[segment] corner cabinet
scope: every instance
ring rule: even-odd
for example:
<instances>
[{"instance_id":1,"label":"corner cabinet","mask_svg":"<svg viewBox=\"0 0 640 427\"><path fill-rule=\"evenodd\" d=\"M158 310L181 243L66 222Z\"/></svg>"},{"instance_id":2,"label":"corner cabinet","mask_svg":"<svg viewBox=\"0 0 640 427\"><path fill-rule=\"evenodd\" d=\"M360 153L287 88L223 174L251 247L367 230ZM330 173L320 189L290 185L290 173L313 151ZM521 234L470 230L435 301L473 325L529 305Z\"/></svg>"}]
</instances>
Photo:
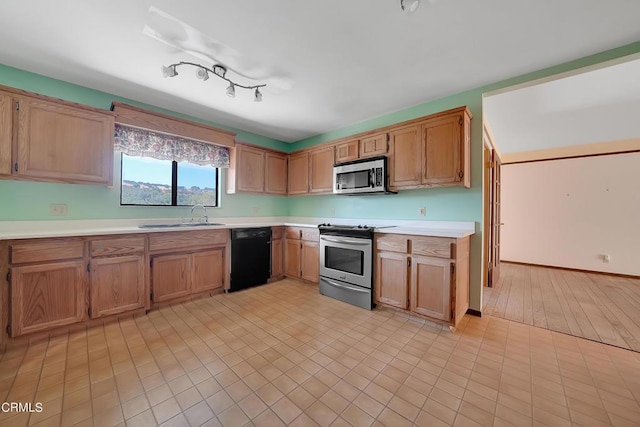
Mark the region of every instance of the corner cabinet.
<instances>
[{"instance_id":1,"label":"corner cabinet","mask_svg":"<svg viewBox=\"0 0 640 427\"><path fill-rule=\"evenodd\" d=\"M469 237L452 238L382 234L376 236L375 281L375 295L378 303L410 311L416 314L457 326L469 307Z\"/></svg>"},{"instance_id":2,"label":"corner cabinet","mask_svg":"<svg viewBox=\"0 0 640 427\"><path fill-rule=\"evenodd\" d=\"M114 121L114 113L35 95L29 97L26 92L16 91L16 93L0 91L0 174L11 178L38 181L103 185L111 185L112 181Z\"/></svg>"},{"instance_id":3,"label":"corner cabinet","mask_svg":"<svg viewBox=\"0 0 640 427\"><path fill-rule=\"evenodd\" d=\"M230 164L227 177L227 194L242 193L254 193L263 194L286 195L287 191L287 155L284 153L238 142L235 147L231 149Z\"/></svg>"}]
</instances>

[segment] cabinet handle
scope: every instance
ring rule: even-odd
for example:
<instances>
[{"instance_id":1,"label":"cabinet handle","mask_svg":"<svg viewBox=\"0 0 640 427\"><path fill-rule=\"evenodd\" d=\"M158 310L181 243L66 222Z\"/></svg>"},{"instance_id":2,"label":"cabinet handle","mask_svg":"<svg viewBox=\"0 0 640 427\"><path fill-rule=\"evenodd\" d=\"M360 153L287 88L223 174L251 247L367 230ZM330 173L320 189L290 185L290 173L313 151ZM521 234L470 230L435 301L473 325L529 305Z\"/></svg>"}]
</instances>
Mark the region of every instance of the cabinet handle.
<instances>
[{"instance_id":1,"label":"cabinet handle","mask_svg":"<svg viewBox=\"0 0 640 427\"><path fill-rule=\"evenodd\" d=\"M15 172L18 172L18 165L17 161L14 165L14 168Z\"/></svg>"}]
</instances>

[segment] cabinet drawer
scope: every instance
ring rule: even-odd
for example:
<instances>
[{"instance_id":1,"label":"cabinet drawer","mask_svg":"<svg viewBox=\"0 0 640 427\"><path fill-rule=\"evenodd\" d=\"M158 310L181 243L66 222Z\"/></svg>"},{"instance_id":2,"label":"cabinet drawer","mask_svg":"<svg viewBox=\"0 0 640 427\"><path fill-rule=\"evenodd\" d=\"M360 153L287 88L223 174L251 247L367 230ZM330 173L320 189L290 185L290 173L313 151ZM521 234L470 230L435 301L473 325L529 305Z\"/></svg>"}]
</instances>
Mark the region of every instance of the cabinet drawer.
<instances>
[{"instance_id":1,"label":"cabinet drawer","mask_svg":"<svg viewBox=\"0 0 640 427\"><path fill-rule=\"evenodd\" d=\"M15 243L11 244L10 261L13 264L17 264L72 259L76 259L83 258L84 254L84 245L82 241L47 241L43 242L31 241L33 242Z\"/></svg>"},{"instance_id":2,"label":"cabinet drawer","mask_svg":"<svg viewBox=\"0 0 640 427\"><path fill-rule=\"evenodd\" d=\"M114 255L119 255L140 253L144 252L145 244L145 238L141 236L139 237L118 238L95 240L91 241L90 246L91 257Z\"/></svg>"},{"instance_id":3,"label":"cabinet drawer","mask_svg":"<svg viewBox=\"0 0 640 427\"><path fill-rule=\"evenodd\" d=\"M284 232L284 228L282 227L272 227L272 240L278 240L283 238Z\"/></svg>"},{"instance_id":4,"label":"cabinet drawer","mask_svg":"<svg viewBox=\"0 0 640 427\"><path fill-rule=\"evenodd\" d=\"M319 230L315 228L302 228L302 240L318 242L319 240Z\"/></svg>"},{"instance_id":5,"label":"cabinet drawer","mask_svg":"<svg viewBox=\"0 0 640 427\"><path fill-rule=\"evenodd\" d=\"M287 227L285 233L286 239L295 240L300 240L301 238L301 228L297 227Z\"/></svg>"},{"instance_id":6,"label":"cabinet drawer","mask_svg":"<svg viewBox=\"0 0 640 427\"><path fill-rule=\"evenodd\" d=\"M408 253L408 243L409 239L407 236L386 234L387 235L377 235L375 239L376 239L376 247L378 251L386 251L404 253Z\"/></svg>"},{"instance_id":7,"label":"cabinet drawer","mask_svg":"<svg viewBox=\"0 0 640 427\"><path fill-rule=\"evenodd\" d=\"M412 254L451 259L451 258L455 258L455 239L436 237L412 237Z\"/></svg>"},{"instance_id":8,"label":"cabinet drawer","mask_svg":"<svg viewBox=\"0 0 640 427\"><path fill-rule=\"evenodd\" d=\"M194 249L219 245L226 244L228 237L229 231L225 229L220 230L211 230L176 232L170 232L158 234L154 234L149 237L149 250L152 252L184 250Z\"/></svg>"}]
</instances>

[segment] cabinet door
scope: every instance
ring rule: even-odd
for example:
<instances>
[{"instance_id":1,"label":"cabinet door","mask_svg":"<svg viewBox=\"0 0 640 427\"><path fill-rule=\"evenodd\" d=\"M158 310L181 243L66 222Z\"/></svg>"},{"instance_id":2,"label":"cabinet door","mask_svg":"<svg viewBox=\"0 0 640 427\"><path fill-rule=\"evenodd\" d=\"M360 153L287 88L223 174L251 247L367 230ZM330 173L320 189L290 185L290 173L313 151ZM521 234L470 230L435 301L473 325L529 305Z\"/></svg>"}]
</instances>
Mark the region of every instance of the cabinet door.
<instances>
[{"instance_id":1,"label":"cabinet door","mask_svg":"<svg viewBox=\"0 0 640 427\"><path fill-rule=\"evenodd\" d=\"M191 293L221 289L224 283L223 279L224 267L224 248L191 254Z\"/></svg>"},{"instance_id":2,"label":"cabinet door","mask_svg":"<svg viewBox=\"0 0 640 427\"><path fill-rule=\"evenodd\" d=\"M428 121L423 124L423 160L422 183L432 185L455 184L461 182L463 175L463 167L461 163L462 129L462 116L458 114Z\"/></svg>"},{"instance_id":3,"label":"cabinet door","mask_svg":"<svg viewBox=\"0 0 640 427\"><path fill-rule=\"evenodd\" d=\"M85 265L83 261L71 261L18 267L12 267L11 300L11 332L13 337L83 321L85 309Z\"/></svg>"},{"instance_id":4,"label":"cabinet door","mask_svg":"<svg viewBox=\"0 0 640 427\"><path fill-rule=\"evenodd\" d=\"M309 190L309 161L308 152L303 152L290 155L288 159L288 195L308 194Z\"/></svg>"},{"instance_id":5,"label":"cabinet door","mask_svg":"<svg viewBox=\"0 0 640 427\"><path fill-rule=\"evenodd\" d=\"M159 302L190 294L189 279L189 265L190 255L182 254L184 255L170 255L154 257L151 270L152 278L152 290L154 302Z\"/></svg>"},{"instance_id":6,"label":"cabinet door","mask_svg":"<svg viewBox=\"0 0 640 427\"><path fill-rule=\"evenodd\" d=\"M271 247L271 278L283 276L284 272L284 264L283 260L284 252L284 239L278 239L272 240Z\"/></svg>"},{"instance_id":7,"label":"cabinet door","mask_svg":"<svg viewBox=\"0 0 640 427\"><path fill-rule=\"evenodd\" d=\"M285 275L291 277L300 277L300 263L301 241L299 240L285 239Z\"/></svg>"},{"instance_id":8,"label":"cabinet door","mask_svg":"<svg viewBox=\"0 0 640 427\"><path fill-rule=\"evenodd\" d=\"M389 182L390 187L394 188L411 187L421 185L421 144L419 143L420 133L420 126L411 126L413 127L403 128L390 132L390 143L389 166L390 171Z\"/></svg>"},{"instance_id":9,"label":"cabinet door","mask_svg":"<svg viewBox=\"0 0 640 427\"><path fill-rule=\"evenodd\" d=\"M387 252L377 252L375 266L375 289L376 301L396 307L404 309L408 308L408 255L399 253Z\"/></svg>"},{"instance_id":10,"label":"cabinet door","mask_svg":"<svg viewBox=\"0 0 640 427\"><path fill-rule=\"evenodd\" d=\"M333 189L333 176L334 154L333 147L329 147L311 151L309 154L310 158L310 193L332 193Z\"/></svg>"},{"instance_id":11,"label":"cabinet door","mask_svg":"<svg viewBox=\"0 0 640 427\"><path fill-rule=\"evenodd\" d=\"M286 156L274 153L267 152L265 156L265 163L266 167L265 176L265 192L271 194L286 195L287 191L287 165Z\"/></svg>"},{"instance_id":12,"label":"cabinet door","mask_svg":"<svg viewBox=\"0 0 640 427\"><path fill-rule=\"evenodd\" d=\"M238 191L253 192L264 192L265 162L265 152L259 149L238 144L237 149L238 162L237 171L237 187Z\"/></svg>"},{"instance_id":13,"label":"cabinet door","mask_svg":"<svg viewBox=\"0 0 640 427\"><path fill-rule=\"evenodd\" d=\"M301 278L315 283L319 283L319 243L310 241L302 241L301 250Z\"/></svg>"},{"instance_id":14,"label":"cabinet door","mask_svg":"<svg viewBox=\"0 0 640 427\"><path fill-rule=\"evenodd\" d=\"M411 275L411 311L427 316L446 321L451 320L451 261L446 259L417 256L413 256L412 260Z\"/></svg>"},{"instance_id":15,"label":"cabinet door","mask_svg":"<svg viewBox=\"0 0 640 427\"><path fill-rule=\"evenodd\" d=\"M20 98L20 106L18 116L18 175L30 178L71 183L111 184L113 156L114 119L112 115L32 98Z\"/></svg>"},{"instance_id":16,"label":"cabinet door","mask_svg":"<svg viewBox=\"0 0 640 427\"><path fill-rule=\"evenodd\" d=\"M360 158L387 154L388 148L389 136L386 132L382 134L374 135L360 140Z\"/></svg>"},{"instance_id":17,"label":"cabinet door","mask_svg":"<svg viewBox=\"0 0 640 427\"><path fill-rule=\"evenodd\" d=\"M12 168L12 158L11 154L12 150L13 122L13 101L11 95L0 93L0 175L10 175Z\"/></svg>"},{"instance_id":18,"label":"cabinet door","mask_svg":"<svg viewBox=\"0 0 640 427\"><path fill-rule=\"evenodd\" d=\"M335 162L337 163L350 161L358 159L359 153L359 140L354 140L350 141L336 145L335 150Z\"/></svg>"},{"instance_id":19,"label":"cabinet door","mask_svg":"<svg viewBox=\"0 0 640 427\"><path fill-rule=\"evenodd\" d=\"M96 318L145 307L146 300L144 258L142 254L109 258L92 259L91 264L90 291L91 311L91 317Z\"/></svg>"}]
</instances>

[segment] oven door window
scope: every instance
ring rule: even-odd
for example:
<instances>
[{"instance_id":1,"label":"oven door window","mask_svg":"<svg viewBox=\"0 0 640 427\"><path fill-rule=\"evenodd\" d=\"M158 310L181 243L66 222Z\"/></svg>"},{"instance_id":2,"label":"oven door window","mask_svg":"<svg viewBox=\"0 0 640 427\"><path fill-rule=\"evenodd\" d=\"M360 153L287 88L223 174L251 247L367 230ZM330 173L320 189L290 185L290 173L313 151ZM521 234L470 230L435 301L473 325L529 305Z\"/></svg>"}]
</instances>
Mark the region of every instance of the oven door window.
<instances>
[{"instance_id":1,"label":"oven door window","mask_svg":"<svg viewBox=\"0 0 640 427\"><path fill-rule=\"evenodd\" d=\"M364 252L359 250L340 248L341 247L325 246L325 267L330 269L362 276L364 273Z\"/></svg>"},{"instance_id":2,"label":"oven door window","mask_svg":"<svg viewBox=\"0 0 640 427\"><path fill-rule=\"evenodd\" d=\"M370 186L370 169L365 169L367 170L339 173L337 175L337 183L339 189L353 189L366 188Z\"/></svg>"}]
</instances>

